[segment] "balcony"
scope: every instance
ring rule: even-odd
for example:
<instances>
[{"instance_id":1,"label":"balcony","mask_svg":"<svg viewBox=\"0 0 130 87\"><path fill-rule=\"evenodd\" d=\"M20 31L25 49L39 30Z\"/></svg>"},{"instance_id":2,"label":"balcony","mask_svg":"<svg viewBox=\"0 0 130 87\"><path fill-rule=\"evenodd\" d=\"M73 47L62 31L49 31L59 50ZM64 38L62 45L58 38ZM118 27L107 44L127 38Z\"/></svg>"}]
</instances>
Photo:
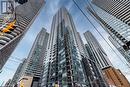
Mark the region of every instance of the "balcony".
<instances>
[{"instance_id":1,"label":"balcony","mask_svg":"<svg viewBox=\"0 0 130 87\"><path fill-rule=\"evenodd\" d=\"M5 45L7 42L3 40L0 40L0 43L1 45Z\"/></svg>"}]
</instances>

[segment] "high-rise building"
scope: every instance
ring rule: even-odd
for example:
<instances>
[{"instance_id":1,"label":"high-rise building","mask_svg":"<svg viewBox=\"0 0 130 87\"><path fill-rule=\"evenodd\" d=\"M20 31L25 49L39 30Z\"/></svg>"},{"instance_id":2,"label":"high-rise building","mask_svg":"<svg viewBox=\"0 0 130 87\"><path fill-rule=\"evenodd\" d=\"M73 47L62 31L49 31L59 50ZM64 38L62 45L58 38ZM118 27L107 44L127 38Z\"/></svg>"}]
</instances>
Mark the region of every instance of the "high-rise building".
<instances>
[{"instance_id":1,"label":"high-rise building","mask_svg":"<svg viewBox=\"0 0 130 87\"><path fill-rule=\"evenodd\" d=\"M80 53L80 55L84 56L89 57L88 53L83 42L79 32L78 31L76 37L78 45L78 46Z\"/></svg>"},{"instance_id":2,"label":"high-rise building","mask_svg":"<svg viewBox=\"0 0 130 87\"><path fill-rule=\"evenodd\" d=\"M28 2L21 5L18 5L15 9L15 15L14 15L15 17L9 20L10 22L14 21L12 22L16 24L13 24L17 26L13 27L13 29L7 33L4 33L0 32L0 70L6 62L13 51L17 45L20 40L29 28L30 26L33 22L37 16L40 11L42 6L43 6L44 2L44 0L29 0ZM3 27L4 29L5 31L3 32L5 32L8 30L6 29L5 28L9 26L7 22Z\"/></svg>"},{"instance_id":3,"label":"high-rise building","mask_svg":"<svg viewBox=\"0 0 130 87\"><path fill-rule=\"evenodd\" d=\"M85 78L83 70L81 63L81 59L80 52L78 46L78 42L76 36L77 38L77 32L75 27L71 16L68 12L66 8L63 7L54 15L52 24L50 36L49 41L47 48L47 54L46 59L44 65L44 71L43 73L41 87L54 87L52 86L60 87L58 86L67 87L74 87L79 86L86 87L89 85L85 82Z\"/></svg>"},{"instance_id":4,"label":"high-rise building","mask_svg":"<svg viewBox=\"0 0 130 87\"><path fill-rule=\"evenodd\" d=\"M129 16L130 1L124 1L118 0L120 1L112 0L93 0L91 5L88 7L87 8L89 12L97 21L97 22L101 24L105 30L109 33L112 38L116 43L116 45L117 45L121 46L119 47L120 49L125 51L125 52L125 55L129 56L130 54L130 34L129 36L130 30L129 31L130 27L130 14ZM130 62L130 57L126 57L126 56L123 55L128 62ZM124 53L121 52L123 51L120 51L122 55L123 53L124 55Z\"/></svg>"},{"instance_id":5,"label":"high-rise building","mask_svg":"<svg viewBox=\"0 0 130 87\"><path fill-rule=\"evenodd\" d=\"M103 69L104 75L106 76L107 80L108 84L109 82L110 87L130 87L130 84L126 78L119 69L115 69L114 67L107 67Z\"/></svg>"},{"instance_id":6,"label":"high-rise building","mask_svg":"<svg viewBox=\"0 0 130 87\"><path fill-rule=\"evenodd\" d=\"M83 59L82 57L82 63L85 74L85 78L87 79L88 86L86 87L109 87L107 82L103 74L101 69L96 62L90 59L91 58L88 59L84 57Z\"/></svg>"},{"instance_id":7,"label":"high-rise building","mask_svg":"<svg viewBox=\"0 0 130 87\"><path fill-rule=\"evenodd\" d=\"M125 51L123 48L123 47L120 46L117 42L118 41L115 41L110 35L108 38L111 42L117 49L124 57L126 59L127 59L128 62L130 59L129 51Z\"/></svg>"},{"instance_id":8,"label":"high-rise building","mask_svg":"<svg viewBox=\"0 0 130 87\"><path fill-rule=\"evenodd\" d=\"M97 40L92 34L92 33L88 31L84 33L84 35L86 39L87 42L86 47L87 50L89 55L90 55L90 59L97 63L99 65L102 70L102 72L104 76L105 77L108 84L113 87L121 87L119 86L124 87L128 87L130 86L128 81L125 76L121 73L121 70L120 73L118 68L118 70L113 67L107 56L105 52Z\"/></svg>"},{"instance_id":9,"label":"high-rise building","mask_svg":"<svg viewBox=\"0 0 130 87\"><path fill-rule=\"evenodd\" d=\"M13 86L17 85L18 82L23 73L23 71L24 71L27 60L25 58L22 63L20 63L13 77L9 86L9 87L13 87Z\"/></svg>"},{"instance_id":10,"label":"high-rise building","mask_svg":"<svg viewBox=\"0 0 130 87\"><path fill-rule=\"evenodd\" d=\"M31 85L39 85L39 81L42 73L43 71L43 62L46 51L46 49L48 41L49 35L46 31L47 30L43 28L39 33L36 38L34 43L32 49L31 49L27 59L27 64L26 62L25 69L23 71L23 76L29 76L33 78L33 84ZM34 87L38 87L36 86L31 86Z\"/></svg>"},{"instance_id":11,"label":"high-rise building","mask_svg":"<svg viewBox=\"0 0 130 87\"><path fill-rule=\"evenodd\" d=\"M92 34L90 31L88 31L84 33L85 38L87 42L86 47L90 56L90 58L96 62L100 67L102 69L106 67L111 66L111 63L108 58L107 55L99 43L96 39Z\"/></svg>"},{"instance_id":12,"label":"high-rise building","mask_svg":"<svg viewBox=\"0 0 130 87\"><path fill-rule=\"evenodd\" d=\"M89 53L84 44L78 31L77 35L78 45L81 57L82 57L82 60L81 60L83 68L85 74L85 78L87 79L86 83L87 82L89 87L108 87L108 85L104 77L101 69L97 63L90 58L93 57L89 55Z\"/></svg>"},{"instance_id":13,"label":"high-rise building","mask_svg":"<svg viewBox=\"0 0 130 87\"><path fill-rule=\"evenodd\" d=\"M112 15L123 22L129 25L130 25L130 17L129 12L130 8L129 10L130 6L130 1L125 0L127 1L118 0L120 1L112 0L93 0L92 3L93 3L108 13Z\"/></svg>"}]
</instances>

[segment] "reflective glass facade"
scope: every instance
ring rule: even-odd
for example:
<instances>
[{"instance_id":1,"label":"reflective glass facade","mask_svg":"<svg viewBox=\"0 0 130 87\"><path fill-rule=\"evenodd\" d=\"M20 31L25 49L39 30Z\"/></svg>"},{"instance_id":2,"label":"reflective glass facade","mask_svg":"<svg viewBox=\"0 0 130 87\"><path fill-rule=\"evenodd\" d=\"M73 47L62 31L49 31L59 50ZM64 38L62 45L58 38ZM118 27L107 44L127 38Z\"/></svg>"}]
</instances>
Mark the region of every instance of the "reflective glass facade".
<instances>
[{"instance_id":1,"label":"reflective glass facade","mask_svg":"<svg viewBox=\"0 0 130 87\"><path fill-rule=\"evenodd\" d=\"M88 51L89 55L91 55L91 57L90 58L96 62L101 69L103 69L103 68L111 66L111 63L107 56L107 55L104 50L96 39L91 32L88 31L84 33L85 38L87 42L86 47Z\"/></svg>"},{"instance_id":2,"label":"reflective glass facade","mask_svg":"<svg viewBox=\"0 0 130 87\"><path fill-rule=\"evenodd\" d=\"M58 85L61 87L74 87L76 86L87 87L87 85L84 74L83 69L81 63L81 58L80 54L76 37L77 37L77 32L74 25L71 17L67 10L65 8L61 8L56 14L53 18L52 27L49 41L47 54L46 59L44 66L44 70L42 82L41 87L52 87L56 85Z\"/></svg>"},{"instance_id":3,"label":"reflective glass facade","mask_svg":"<svg viewBox=\"0 0 130 87\"><path fill-rule=\"evenodd\" d=\"M129 25L130 25L130 14L129 16L130 12L130 1L128 0L92 0L92 4L93 3L108 13L112 15L118 19L119 19L123 22Z\"/></svg>"},{"instance_id":4,"label":"reflective glass facade","mask_svg":"<svg viewBox=\"0 0 130 87\"><path fill-rule=\"evenodd\" d=\"M91 7L87 7L88 10L92 16L96 19L98 23L100 23L105 30L109 33L111 37L114 41L115 42L117 43L113 45L121 46L117 48L126 59L129 63L130 62L129 58L130 50L129 51L130 47L130 28L129 24L130 20L129 21L130 17L128 14L129 14L129 9L130 11L129 6L130 2L128 1L122 1L118 0L120 1L112 0L93 0L91 6L94 8L92 9Z\"/></svg>"},{"instance_id":5,"label":"reflective glass facade","mask_svg":"<svg viewBox=\"0 0 130 87\"><path fill-rule=\"evenodd\" d=\"M107 87L108 85L106 81L106 77L105 79L104 76L102 69L107 67L112 66L105 52L99 43L96 39L92 34L90 31L88 31L84 33L85 38L87 42L87 45L86 43L85 47L87 51L89 56L88 61L84 58L83 59L84 68L86 72L86 75L91 86L89 87Z\"/></svg>"},{"instance_id":6,"label":"reflective glass facade","mask_svg":"<svg viewBox=\"0 0 130 87\"><path fill-rule=\"evenodd\" d=\"M43 70L43 61L45 56L47 44L49 35L46 31L47 30L43 29L39 32L38 36L37 36L32 48L30 51L29 55L28 56L26 66L24 72L23 70L25 77L26 75L29 76L40 78L41 75Z\"/></svg>"},{"instance_id":7,"label":"reflective glass facade","mask_svg":"<svg viewBox=\"0 0 130 87\"><path fill-rule=\"evenodd\" d=\"M130 51L128 50L129 51L125 51L123 47L118 44L110 35L109 38L109 39L111 42L118 50L124 57L129 63L130 61Z\"/></svg>"}]
</instances>

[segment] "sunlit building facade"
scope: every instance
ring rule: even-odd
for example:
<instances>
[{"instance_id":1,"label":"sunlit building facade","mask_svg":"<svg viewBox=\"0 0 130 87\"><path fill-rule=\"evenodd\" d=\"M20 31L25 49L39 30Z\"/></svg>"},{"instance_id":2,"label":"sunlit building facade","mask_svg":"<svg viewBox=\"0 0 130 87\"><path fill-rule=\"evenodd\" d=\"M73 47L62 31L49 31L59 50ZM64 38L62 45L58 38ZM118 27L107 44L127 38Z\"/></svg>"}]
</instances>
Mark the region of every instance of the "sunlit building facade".
<instances>
[{"instance_id":1,"label":"sunlit building facade","mask_svg":"<svg viewBox=\"0 0 130 87\"><path fill-rule=\"evenodd\" d=\"M28 2L21 5L16 6L15 11L14 18L13 18L7 21L10 22L14 21L15 23L14 22L15 27L11 28L13 30L7 30L6 28L10 26L8 24L10 23L5 23L5 24L1 26L1 31L5 31L4 32L0 32L0 68L1 70L3 66L6 62L11 54L14 50L20 40L29 28L30 26L34 21L41 9L41 8L44 4L44 0L29 0Z\"/></svg>"},{"instance_id":2,"label":"sunlit building facade","mask_svg":"<svg viewBox=\"0 0 130 87\"><path fill-rule=\"evenodd\" d=\"M130 4L129 6L130 2L129 1L125 1L121 0L123 1L118 0L120 1L112 0L93 0L91 6L87 7L87 9L91 15L95 18L110 35L112 38L116 43L116 44L120 46L119 48L122 50L126 51L124 52L127 57L126 56L123 55L128 62L130 62L130 57L129 58L128 56L130 56L130 49L129 51L130 47L129 49L130 43L130 17L129 12ZM121 54L123 54L122 52Z\"/></svg>"},{"instance_id":3,"label":"sunlit building facade","mask_svg":"<svg viewBox=\"0 0 130 87\"><path fill-rule=\"evenodd\" d=\"M114 67L107 67L103 69L103 72L105 76L108 83L109 83L110 87L130 87L130 84L127 79L122 73L119 69L115 69Z\"/></svg>"}]
</instances>

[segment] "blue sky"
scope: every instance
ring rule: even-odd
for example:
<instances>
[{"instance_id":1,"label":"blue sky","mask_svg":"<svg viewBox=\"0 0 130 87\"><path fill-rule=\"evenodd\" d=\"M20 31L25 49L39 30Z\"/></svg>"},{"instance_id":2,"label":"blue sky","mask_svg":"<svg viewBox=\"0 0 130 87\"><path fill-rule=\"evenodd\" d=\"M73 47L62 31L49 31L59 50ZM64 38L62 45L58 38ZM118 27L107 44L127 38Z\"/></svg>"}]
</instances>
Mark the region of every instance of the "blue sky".
<instances>
[{"instance_id":1,"label":"blue sky","mask_svg":"<svg viewBox=\"0 0 130 87\"><path fill-rule=\"evenodd\" d=\"M127 65L124 64L114 53L106 43L101 37L95 30L91 24L88 21L82 14L74 4L72 1L73 0L46 0L46 4L45 5L33 24L32 25L29 30L24 37L20 42L15 50L12 54L11 56L5 65L1 74L0 75L0 86L3 81L5 82L9 79L12 78L18 66L21 61L13 59L13 57L17 57L22 60L24 59L22 58L27 58L29 52L38 32L42 29L42 27L46 28L48 32L50 32L53 15L55 14L60 7L65 6L68 10L72 16L77 30L81 35L84 42L85 44L86 42L84 38L83 33L89 30L94 34L99 42L100 42L112 63L115 68L119 68L125 75L129 80L130 82L130 74L129 72L130 70ZM86 3L84 3L84 0L76 0L77 2L81 7L84 11L89 17L94 24L106 39L106 40L110 41L106 38L108 38L108 35L98 23L87 13L85 9L86 5ZM123 61L126 61L120 54L113 46L110 42L109 42L113 48L120 56ZM15 62L13 61L15 60Z\"/></svg>"}]
</instances>

